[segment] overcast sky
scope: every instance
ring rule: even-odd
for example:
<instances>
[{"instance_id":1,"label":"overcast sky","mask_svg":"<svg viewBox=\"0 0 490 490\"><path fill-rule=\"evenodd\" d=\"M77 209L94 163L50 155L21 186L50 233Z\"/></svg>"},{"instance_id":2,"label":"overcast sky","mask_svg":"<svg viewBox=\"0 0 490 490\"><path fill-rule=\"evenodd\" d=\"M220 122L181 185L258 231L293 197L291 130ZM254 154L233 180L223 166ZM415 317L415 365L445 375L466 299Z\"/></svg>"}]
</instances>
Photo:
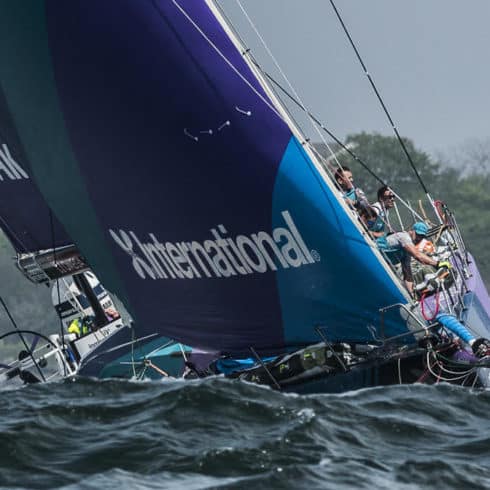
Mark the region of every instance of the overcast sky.
<instances>
[{"instance_id":1,"label":"overcast sky","mask_svg":"<svg viewBox=\"0 0 490 490\"><path fill-rule=\"evenodd\" d=\"M490 136L490 0L334 0L400 133L414 140L417 147L430 153L449 152L475 138L486 141ZM341 27L328 0L240 0L305 103L338 138L343 139L347 134L362 131L377 131L391 136L393 132ZM234 0L219 1L263 65L272 66Z\"/></svg>"}]
</instances>

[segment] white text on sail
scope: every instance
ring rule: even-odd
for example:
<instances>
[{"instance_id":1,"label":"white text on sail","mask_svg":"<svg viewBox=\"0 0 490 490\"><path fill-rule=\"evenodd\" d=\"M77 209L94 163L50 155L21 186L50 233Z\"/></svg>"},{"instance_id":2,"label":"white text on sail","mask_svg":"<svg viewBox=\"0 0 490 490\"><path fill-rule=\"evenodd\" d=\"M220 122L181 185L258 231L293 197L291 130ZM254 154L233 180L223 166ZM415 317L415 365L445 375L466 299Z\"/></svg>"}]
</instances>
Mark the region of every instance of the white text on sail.
<instances>
[{"instance_id":1,"label":"white text on sail","mask_svg":"<svg viewBox=\"0 0 490 490\"><path fill-rule=\"evenodd\" d=\"M4 179L4 174L11 180L25 179L29 178L27 174L13 158L10 153L6 144L2 144L0 148L0 180L3 181Z\"/></svg>"},{"instance_id":2,"label":"white text on sail","mask_svg":"<svg viewBox=\"0 0 490 490\"><path fill-rule=\"evenodd\" d=\"M289 212L284 210L281 214L286 226L274 228L270 234L262 230L249 236L241 235L231 238L223 224L209 230L214 238L199 242L160 242L152 232L148 234L150 241L141 241L133 231L109 230L110 234L114 240L131 258L133 268L141 279L169 279L224 278L240 275L245 275L298 267L314 263L319 257L308 249Z\"/></svg>"}]
</instances>

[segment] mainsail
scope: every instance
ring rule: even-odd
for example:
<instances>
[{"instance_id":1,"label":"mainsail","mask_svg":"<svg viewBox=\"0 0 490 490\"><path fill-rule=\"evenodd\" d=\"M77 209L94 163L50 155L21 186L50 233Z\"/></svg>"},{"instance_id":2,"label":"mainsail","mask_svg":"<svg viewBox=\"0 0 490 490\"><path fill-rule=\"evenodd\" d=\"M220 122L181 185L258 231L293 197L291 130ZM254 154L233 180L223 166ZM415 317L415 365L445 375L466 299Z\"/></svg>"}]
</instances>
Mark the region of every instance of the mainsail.
<instances>
[{"instance_id":1,"label":"mainsail","mask_svg":"<svg viewBox=\"0 0 490 490\"><path fill-rule=\"evenodd\" d=\"M237 353L252 347L266 351L318 341L317 326L324 326L330 339L370 340L370 325L378 322L380 307L408 301L403 289L313 158L303 146L290 122L246 61L210 5L206 1L180 0L99 2L94 0L41 1L1 2L0 83L7 105L0 110L2 124L10 116L25 160L34 173L39 189L101 281L127 305L142 335L155 332L193 346ZM384 324L387 336L407 331L407 326L395 315Z\"/></svg>"},{"instance_id":2,"label":"mainsail","mask_svg":"<svg viewBox=\"0 0 490 490\"><path fill-rule=\"evenodd\" d=\"M16 130L5 95L0 88L0 173L1 203L0 226L12 244L17 254L17 264L27 277L34 282L45 282L62 276L87 270L87 265L63 227L49 207L35 184L35 176L32 171L22 143Z\"/></svg>"},{"instance_id":3,"label":"mainsail","mask_svg":"<svg viewBox=\"0 0 490 490\"><path fill-rule=\"evenodd\" d=\"M3 92L0 89L0 172L1 204L0 225L18 253L27 253L52 248L58 248L66 246L72 243L62 226L51 212L44 199L34 183L26 155L10 115L8 105Z\"/></svg>"}]
</instances>

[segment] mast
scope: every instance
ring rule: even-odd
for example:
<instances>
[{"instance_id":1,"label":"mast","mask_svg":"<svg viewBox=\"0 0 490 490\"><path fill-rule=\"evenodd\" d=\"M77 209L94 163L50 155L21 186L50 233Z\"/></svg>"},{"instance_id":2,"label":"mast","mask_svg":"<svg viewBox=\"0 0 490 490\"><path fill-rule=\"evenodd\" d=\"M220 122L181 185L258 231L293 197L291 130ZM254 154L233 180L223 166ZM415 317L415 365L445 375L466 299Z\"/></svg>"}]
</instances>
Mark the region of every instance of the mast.
<instances>
[{"instance_id":1,"label":"mast","mask_svg":"<svg viewBox=\"0 0 490 490\"><path fill-rule=\"evenodd\" d=\"M76 285L80 291L84 293L88 300L90 305L94 312L95 320L94 319L95 325L97 329L107 324L107 321L105 313L94 291L90 285L88 280L84 273L81 273L73 275L73 279Z\"/></svg>"}]
</instances>

